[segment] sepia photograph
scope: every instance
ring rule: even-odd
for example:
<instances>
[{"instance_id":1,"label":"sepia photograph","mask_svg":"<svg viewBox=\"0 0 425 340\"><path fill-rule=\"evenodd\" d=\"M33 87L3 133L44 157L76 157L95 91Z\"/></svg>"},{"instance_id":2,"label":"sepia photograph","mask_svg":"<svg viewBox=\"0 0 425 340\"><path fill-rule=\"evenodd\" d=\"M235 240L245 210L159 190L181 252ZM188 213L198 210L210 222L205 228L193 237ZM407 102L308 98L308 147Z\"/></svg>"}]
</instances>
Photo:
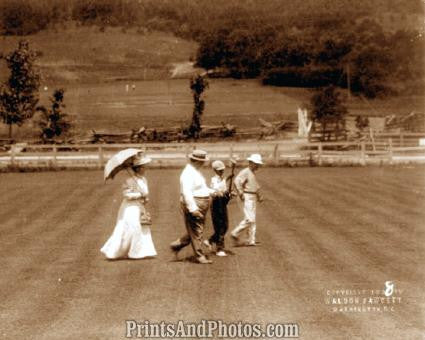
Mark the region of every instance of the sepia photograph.
<instances>
[{"instance_id":1,"label":"sepia photograph","mask_svg":"<svg viewBox=\"0 0 425 340\"><path fill-rule=\"evenodd\" d=\"M425 0L0 0L0 339L70 340L143 339L234 339L425 340Z\"/></svg>"}]
</instances>

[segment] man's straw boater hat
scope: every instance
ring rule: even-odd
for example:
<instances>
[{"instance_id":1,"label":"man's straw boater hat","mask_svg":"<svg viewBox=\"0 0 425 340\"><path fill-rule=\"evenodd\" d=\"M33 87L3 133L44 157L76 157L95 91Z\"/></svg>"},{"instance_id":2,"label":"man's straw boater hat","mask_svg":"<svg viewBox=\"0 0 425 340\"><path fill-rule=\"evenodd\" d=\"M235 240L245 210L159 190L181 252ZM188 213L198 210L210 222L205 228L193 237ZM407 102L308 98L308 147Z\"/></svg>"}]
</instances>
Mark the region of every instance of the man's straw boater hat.
<instances>
[{"instance_id":1,"label":"man's straw boater hat","mask_svg":"<svg viewBox=\"0 0 425 340\"><path fill-rule=\"evenodd\" d=\"M189 156L190 159L193 160L204 162L204 161L208 161L209 159L207 156L207 152L203 150L197 149L196 149L192 151L192 152Z\"/></svg>"}]
</instances>

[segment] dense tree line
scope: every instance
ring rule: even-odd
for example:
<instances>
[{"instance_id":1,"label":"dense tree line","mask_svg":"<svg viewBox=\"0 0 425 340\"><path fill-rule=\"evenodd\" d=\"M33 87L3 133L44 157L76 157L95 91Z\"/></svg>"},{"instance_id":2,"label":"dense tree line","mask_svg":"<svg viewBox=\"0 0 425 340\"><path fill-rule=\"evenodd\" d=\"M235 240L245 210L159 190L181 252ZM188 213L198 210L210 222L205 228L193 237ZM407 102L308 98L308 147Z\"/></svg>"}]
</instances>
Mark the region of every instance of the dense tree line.
<instances>
[{"instance_id":1,"label":"dense tree line","mask_svg":"<svg viewBox=\"0 0 425 340\"><path fill-rule=\"evenodd\" d=\"M177 0L38 0L1 0L0 5L0 33L23 35L34 33L44 29L48 26L72 20L85 25L124 26L135 26L161 30L167 30L185 38L199 39L203 34L222 27L232 30L240 26L247 28L254 27L259 24L271 23L277 27L295 27L299 29L314 26L319 30L321 24L326 26L336 20L355 21L366 17L375 18L383 25L397 30L400 26L416 27L417 23L411 16L422 18L424 10L422 0L358 0L354 2L350 0L243 0L213 0L207 1ZM419 19L423 25L423 20Z\"/></svg>"},{"instance_id":2,"label":"dense tree line","mask_svg":"<svg viewBox=\"0 0 425 340\"><path fill-rule=\"evenodd\" d=\"M0 33L22 35L34 33L49 26L72 20L84 25L98 25L103 29L109 26L138 27L147 30L168 31L182 37L197 40L200 46L197 56L197 63L206 68L222 67L232 76L238 78L250 78L261 77L265 84L292 86L322 86L331 84L343 87L350 86L353 92L371 97L386 93L401 92L410 89L423 90L424 68L424 31L423 22L424 8L420 0L302 0L285 1L281 0L214 0L201 2L189 0L67 0L3 0L0 4Z\"/></svg>"},{"instance_id":3,"label":"dense tree line","mask_svg":"<svg viewBox=\"0 0 425 340\"><path fill-rule=\"evenodd\" d=\"M333 17L329 15L305 20L294 26L281 22L260 21L220 27L205 33L200 40L197 61L200 66L207 68L219 67L228 71L230 75L236 78L245 78L262 77L264 84L283 86L316 87L330 85L342 87L350 87L353 93L373 97L384 94L412 91L424 91L424 33L420 27L396 26L389 29L381 22L375 18L355 16L351 17L336 13Z\"/></svg>"}]
</instances>

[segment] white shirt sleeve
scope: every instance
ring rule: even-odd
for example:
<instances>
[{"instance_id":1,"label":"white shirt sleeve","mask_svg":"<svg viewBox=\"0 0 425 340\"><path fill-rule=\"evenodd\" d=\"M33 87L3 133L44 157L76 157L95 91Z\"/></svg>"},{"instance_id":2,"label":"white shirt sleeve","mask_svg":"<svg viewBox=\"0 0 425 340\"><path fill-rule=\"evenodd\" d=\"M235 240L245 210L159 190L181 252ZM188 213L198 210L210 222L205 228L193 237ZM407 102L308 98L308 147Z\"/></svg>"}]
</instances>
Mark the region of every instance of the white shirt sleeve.
<instances>
[{"instance_id":1,"label":"white shirt sleeve","mask_svg":"<svg viewBox=\"0 0 425 340\"><path fill-rule=\"evenodd\" d=\"M211 187L214 191L223 193L227 191L226 179L221 179L221 178L217 176L215 176L211 178Z\"/></svg>"},{"instance_id":2,"label":"white shirt sleeve","mask_svg":"<svg viewBox=\"0 0 425 340\"><path fill-rule=\"evenodd\" d=\"M144 177L140 179L137 179L137 183L141 193L144 197L147 197L149 194L148 186L147 181L145 177Z\"/></svg>"},{"instance_id":3,"label":"white shirt sleeve","mask_svg":"<svg viewBox=\"0 0 425 340\"><path fill-rule=\"evenodd\" d=\"M211 183L210 185L213 190L219 190L219 182L216 176L213 176L211 179Z\"/></svg>"},{"instance_id":4,"label":"white shirt sleeve","mask_svg":"<svg viewBox=\"0 0 425 340\"><path fill-rule=\"evenodd\" d=\"M243 193L244 189L243 187L246 181L247 180L246 175L244 170L242 170L236 177L234 181L235 186L239 194L242 193Z\"/></svg>"},{"instance_id":5,"label":"white shirt sleeve","mask_svg":"<svg viewBox=\"0 0 425 340\"><path fill-rule=\"evenodd\" d=\"M180 178L180 183L181 193L183 197L185 203L189 211L192 212L199 210L194 198L192 189L193 185L193 176L190 172L185 169L182 173L182 174Z\"/></svg>"}]
</instances>

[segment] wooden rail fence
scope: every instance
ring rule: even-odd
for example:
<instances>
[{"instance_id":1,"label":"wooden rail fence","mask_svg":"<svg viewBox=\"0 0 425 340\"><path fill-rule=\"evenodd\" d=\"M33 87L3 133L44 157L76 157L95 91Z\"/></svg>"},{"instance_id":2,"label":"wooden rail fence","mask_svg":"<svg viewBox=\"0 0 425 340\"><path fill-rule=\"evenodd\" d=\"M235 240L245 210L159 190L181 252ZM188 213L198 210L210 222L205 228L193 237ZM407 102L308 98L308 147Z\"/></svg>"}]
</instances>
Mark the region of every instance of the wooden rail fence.
<instances>
[{"instance_id":1,"label":"wooden rail fence","mask_svg":"<svg viewBox=\"0 0 425 340\"><path fill-rule=\"evenodd\" d=\"M333 162L352 163L364 165L378 162L391 164L397 162L425 162L425 146L421 145L409 146L396 146L391 137L386 142L327 142L309 143L304 140L284 141L274 141L231 143L184 143L132 144L96 144L40 145L12 145L9 151L0 152L0 167L15 166L43 167L47 166L56 167L81 167L102 168L109 158L118 151L126 148L133 147L143 149L153 160L153 164L161 166L180 165L185 163L189 154L195 148L205 149L212 159L227 159L233 155L244 161L250 153L261 153L267 165L276 165L288 163L305 162L317 165L322 165Z\"/></svg>"}]
</instances>

